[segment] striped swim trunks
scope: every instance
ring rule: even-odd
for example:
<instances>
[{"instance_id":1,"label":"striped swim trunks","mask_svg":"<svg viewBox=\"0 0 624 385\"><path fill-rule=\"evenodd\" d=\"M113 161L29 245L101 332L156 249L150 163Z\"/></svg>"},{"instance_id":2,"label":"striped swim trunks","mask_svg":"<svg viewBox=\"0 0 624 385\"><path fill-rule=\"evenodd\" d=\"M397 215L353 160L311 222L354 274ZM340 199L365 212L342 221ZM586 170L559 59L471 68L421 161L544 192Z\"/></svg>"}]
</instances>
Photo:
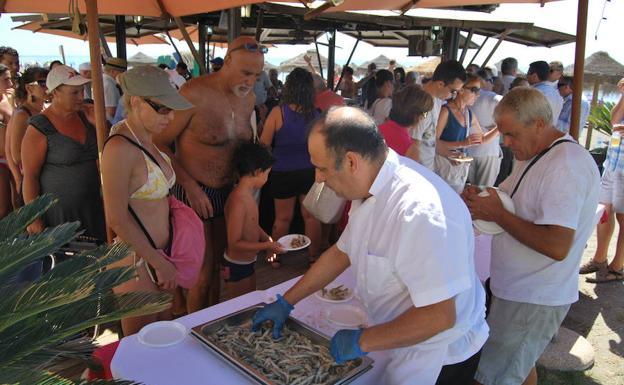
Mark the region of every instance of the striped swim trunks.
<instances>
[{"instance_id":1,"label":"striped swim trunks","mask_svg":"<svg viewBox=\"0 0 624 385\"><path fill-rule=\"evenodd\" d=\"M228 186L220 188L212 188L204 185L198 182L199 185L210 200L213 208L213 218L224 216L224 208L229 195L232 190L232 186ZM190 207L190 203L187 199L186 193L182 186L178 184L175 184L170 191L176 198Z\"/></svg>"}]
</instances>

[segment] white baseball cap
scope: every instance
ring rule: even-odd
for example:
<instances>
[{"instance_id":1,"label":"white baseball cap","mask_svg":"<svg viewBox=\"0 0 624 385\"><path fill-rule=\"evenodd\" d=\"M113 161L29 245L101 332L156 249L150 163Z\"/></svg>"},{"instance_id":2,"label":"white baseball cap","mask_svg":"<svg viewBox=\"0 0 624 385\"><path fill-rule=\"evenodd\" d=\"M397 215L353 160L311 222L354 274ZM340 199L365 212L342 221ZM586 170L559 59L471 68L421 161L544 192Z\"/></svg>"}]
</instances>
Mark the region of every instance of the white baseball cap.
<instances>
[{"instance_id":1,"label":"white baseball cap","mask_svg":"<svg viewBox=\"0 0 624 385\"><path fill-rule=\"evenodd\" d=\"M91 64L88 62L84 62L79 65L79 71L90 71L91 69Z\"/></svg>"},{"instance_id":2,"label":"white baseball cap","mask_svg":"<svg viewBox=\"0 0 624 385\"><path fill-rule=\"evenodd\" d=\"M48 92L52 92L56 88L61 85L70 85L74 86L83 85L91 80L83 77L71 67L64 65L59 66L55 66L48 74L46 80L46 84Z\"/></svg>"}]
</instances>

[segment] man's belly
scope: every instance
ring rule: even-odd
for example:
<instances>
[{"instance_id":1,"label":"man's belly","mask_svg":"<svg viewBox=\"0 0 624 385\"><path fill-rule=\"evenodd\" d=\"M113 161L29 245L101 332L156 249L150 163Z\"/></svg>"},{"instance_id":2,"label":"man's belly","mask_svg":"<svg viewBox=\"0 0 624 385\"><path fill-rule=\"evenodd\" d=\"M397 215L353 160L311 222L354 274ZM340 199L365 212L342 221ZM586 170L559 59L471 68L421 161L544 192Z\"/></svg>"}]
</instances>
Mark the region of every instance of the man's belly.
<instances>
[{"instance_id":1,"label":"man's belly","mask_svg":"<svg viewBox=\"0 0 624 385\"><path fill-rule=\"evenodd\" d=\"M180 144L176 151L176 158L181 165L190 176L203 185L213 188L220 188L233 184L233 178L231 161L233 146L229 144L216 146L199 143L193 143L191 144Z\"/></svg>"}]
</instances>

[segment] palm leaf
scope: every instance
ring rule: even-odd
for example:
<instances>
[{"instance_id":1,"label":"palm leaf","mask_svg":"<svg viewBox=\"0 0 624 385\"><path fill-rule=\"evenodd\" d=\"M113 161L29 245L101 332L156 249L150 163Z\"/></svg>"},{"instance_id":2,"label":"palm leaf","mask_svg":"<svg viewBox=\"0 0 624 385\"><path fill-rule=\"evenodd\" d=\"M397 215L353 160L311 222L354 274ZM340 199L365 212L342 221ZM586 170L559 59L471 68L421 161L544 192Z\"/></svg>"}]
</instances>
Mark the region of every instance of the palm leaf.
<instances>
[{"instance_id":1,"label":"palm leaf","mask_svg":"<svg viewBox=\"0 0 624 385\"><path fill-rule=\"evenodd\" d=\"M120 261L127 256L130 251L130 247L126 244L122 243L118 243L111 246L101 246L92 250L84 251L77 255L73 256L68 260L61 263L44 275L41 279L45 279L63 277L73 277L85 274L92 274L105 268L112 263Z\"/></svg>"},{"instance_id":2,"label":"palm leaf","mask_svg":"<svg viewBox=\"0 0 624 385\"><path fill-rule=\"evenodd\" d=\"M68 223L52 228L47 228L41 233L25 237L17 238L11 241L0 242L0 282L4 282L11 281L15 275L29 264L55 252L63 245L72 240L76 235L76 231L80 225L77 221L73 223Z\"/></svg>"},{"instance_id":3,"label":"palm leaf","mask_svg":"<svg viewBox=\"0 0 624 385\"><path fill-rule=\"evenodd\" d=\"M53 205L57 202L49 193L36 199L32 202L9 214L0 221L0 241L12 240L20 234L24 232L27 226L44 213Z\"/></svg>"},{"instance_id":4,"label":"palm leaf","mask_svg":"<svg viewBox=\"0 0 624 385\"><path fill-rule=\"evenodd\" d=\"M592 124L595 129L605 134L610 136L612 132L611 115L611 110L613 109L614 103L612 102L604 102L606 103L596 105L591 108L590 113L588 117L588 121Z\"/></svg>"},{"instance_id":5,"label":"palm leaf","mask_svg":"<svg viewBox=\"0 0 624 385\"><path fill-rule=\"evenodd\" d=\"M4 346L0 353L0 372L3 365L17 366L19 362L34 353L38 353L40 366L44 364L55 357L45 357L41 350L75 335L81 331L98 324L114 321L124 318L156 313L166 309L170 306L171 296L165 293L127 293L118 295L108 292L88 297L78 302L52 309L46 313L43 322L40 316L33 316L11 326L0 333L0 346ZM31 358L25 367L32 367L34 363Z\"/></svg>"}]
</instances>

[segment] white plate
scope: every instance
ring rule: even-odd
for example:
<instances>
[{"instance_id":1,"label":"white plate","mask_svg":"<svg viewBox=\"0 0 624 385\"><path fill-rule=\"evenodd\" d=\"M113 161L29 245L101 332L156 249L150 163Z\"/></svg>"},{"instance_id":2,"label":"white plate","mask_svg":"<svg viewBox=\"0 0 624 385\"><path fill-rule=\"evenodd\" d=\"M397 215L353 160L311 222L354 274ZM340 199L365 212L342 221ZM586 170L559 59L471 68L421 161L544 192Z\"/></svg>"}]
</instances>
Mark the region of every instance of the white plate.
<instances>
[{"instance_id":1,"label":"white plate","mask_svg":"<svg viewBox=\"0 0 624 385\"><path fill-rule=\"evenodd\" d=\"M326 302L333 303L343 303L349 301L353 298L354 294L352 289L350 288L345 288L349 290L346 297L344 299L338 300L334 300L330 298L322 296L322 291L317 291L315 294L316 297L321 300ZM333 286L331 287L327 287L327 290L331 290L337 286Z\"/></svg>"},{"instance_id":2,"label":"white plate","mask_svg":"<svg viewBox=\"0 0 624 385\"><path fill-rule=\"evenodd\" d=\"M471 162L473 161L473 157L469 156L459 158L459 157L448 156L448 160L449 159L456 162L463 163Z\"/></svg>"},{"instance_id":3,"label":"white plate","mask_svg":"<svg viewBox=\"0 0 624 385\"><path fill-rule=\"evenodd\" d=\"M294 251L303 249L309 246L311 242L310 238L304 235L298 234L290 234L284 236L280 238L277 242L281 244L283 248L287 251ZM305 244L302 246L294 248L290 246L291 240L297 237L301 237L305 240Z\"/></svg>"},{"instance_id":4,"label":"white plate","mask_svg":"<svg viewBox=\"0 0 624 385\"><path fill-rule=\"evenodd\" d=\"M180 323L175 321L158 321L145 326L138 332L138 341L145 345L152 347L165 347L174 345L184 340L189 333L186 327Z\"/></svg>"},{"instance_id":5,"label":"white plate","mask_svg":"<svg viewBox=\"0 0 624 385\"><path fill-rule=\"evenodd\" d=\"M504 229L494 222L477 219L473 221L473 226L482 233L486 234L495 235L504 232ZM515 209L514 204L511 197L506 193L498 189L494 190L496 191L503 205L504 209L513 213L515 213ZM484 197L489 195L488 191L486 190L478 194Z\"/></svg>"},{"instance_id":6,"label":"white plate","mask_svg":"<svg viewBox=\"0 0 624 385\"><path fill-rule=\"evenodd\" d=\"M326 311L327 319L330 323L343 328L359 328L365 326L367 322L367 315L361 308L351 305L341 305L332 307Z\"/></svg>"}]
</instances>

